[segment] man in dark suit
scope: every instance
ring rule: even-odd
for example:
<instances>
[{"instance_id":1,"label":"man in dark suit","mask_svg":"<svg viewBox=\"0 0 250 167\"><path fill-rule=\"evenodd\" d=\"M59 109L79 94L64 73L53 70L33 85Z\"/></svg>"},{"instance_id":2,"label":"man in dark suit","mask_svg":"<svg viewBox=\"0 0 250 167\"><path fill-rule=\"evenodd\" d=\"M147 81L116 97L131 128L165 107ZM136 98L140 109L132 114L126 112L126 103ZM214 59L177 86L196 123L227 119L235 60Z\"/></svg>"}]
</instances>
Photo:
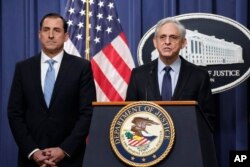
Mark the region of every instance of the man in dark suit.
<instances>
[{"instance_id":1,"label":"man in dark suit","mask_svg":"<svg viewBox=\"0 0 250 167\"><path fill-rule=\"evenodd\" d=\"M44 16L40 24L40 28L39 37L42 49L39 54L21 62L17 63L11 89L8 107L8 114L10 126L19 149L18 162L18 166L29 167L37 166L48 167L56 166L71 167L78 167L82 165L85 148L85 140L88 134L92 113L92 107L91 103L96 99L95 87L90 62L81 58L66 53L63 49L64 42L68 39L67 23L59 14L51 13ZM54 83L50 92L51 96L47 94L47 89L49 72L53 71ZM50 96L49 100L43 95ZM49 61L53 62L50 67Z\"/></svg>"},{"instance_id":2,"label":"man in dark suit","mask_svg":"<svg viewBox=\"0 0 250 167\"><path fill-rule=\"evenodd\" d=\"M150 101L173 100L193 100L197 101L199 105L201 110L209 121L212 126L214 125L214 116L215 116L213 104L213 100L211 92L210 80L207 71L195 65L188 62L179 55L180 50L185 47L186 43L186 39L185 37L186 31L184 26L178 21L172 18L166 18L161 20L157 23L153 40L154 46L158 50L159 54L159 58L149 63L136 68L132 70L131 78L129 83L127 92L126 101L148 100ZM169 79L164 79L166 65L169 73ZM166 85L168 81L170 82L169 87L165 89L164 85ZM169 93L164 91L167 89L170 89ZM164 97L171 97L168 99ZM170 95L164 95L168 93ZM166 82L163 84L164 80Z\"/></svg>"}]
</instances>

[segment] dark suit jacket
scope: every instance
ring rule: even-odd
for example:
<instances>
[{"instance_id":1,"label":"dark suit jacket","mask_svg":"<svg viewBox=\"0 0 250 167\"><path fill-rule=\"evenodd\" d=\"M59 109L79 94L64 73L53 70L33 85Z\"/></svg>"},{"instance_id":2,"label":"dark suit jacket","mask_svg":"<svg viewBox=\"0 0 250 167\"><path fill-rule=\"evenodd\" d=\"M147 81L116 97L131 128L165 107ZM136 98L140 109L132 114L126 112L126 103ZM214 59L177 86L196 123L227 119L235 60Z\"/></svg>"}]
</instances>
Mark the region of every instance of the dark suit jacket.
<instances>
[{"instance_id":1,"label":"dark suit jacket","mask_svg":"<svg viewBox=\"0 0 250 167\"><path fill-rule=\"evenodd\" d=\"M33 166L37 166L32 160L28 160L27 156L35 149L38 148L42 149L52 147L60 147L71 156L65 158L58 166L77 167L82 165L85 146L85 140L89 129L92 113L92 108L91 104L96 98L95 87L90 62L81 58L67 54L65 51L61 64L54 88L49 109L46 105L43 94L41 84L41 69L40 64L41 58L41 54L38 55L16 64L15 72L10 94L8 108L8 114L10 126L19 149L19 166L29 167Z\"/></svg>"},{"instance_id":2,"label":"dark suit jacket","mask_svg":"<svg viewBox=\"0 0 250 167\"><path fill-rule=\"evenodd\" d=\"M181 66L179 76L175 90L173 95L172 100L193 100L197 101L199 105L201 110L205 113L206 117L210 122L211 125L214 126L214 118L215 114L212 95L211 90L209 76L207 72L199 67L186 61L186 60L181 57ZM136 68L132 70L131 78L129 83L127 92L126 101L135 101L139 100L156 101L160 101L162 100L159 89L157 70L158 64L157 59L149 63Z\"/></svg>"}]
</instances>

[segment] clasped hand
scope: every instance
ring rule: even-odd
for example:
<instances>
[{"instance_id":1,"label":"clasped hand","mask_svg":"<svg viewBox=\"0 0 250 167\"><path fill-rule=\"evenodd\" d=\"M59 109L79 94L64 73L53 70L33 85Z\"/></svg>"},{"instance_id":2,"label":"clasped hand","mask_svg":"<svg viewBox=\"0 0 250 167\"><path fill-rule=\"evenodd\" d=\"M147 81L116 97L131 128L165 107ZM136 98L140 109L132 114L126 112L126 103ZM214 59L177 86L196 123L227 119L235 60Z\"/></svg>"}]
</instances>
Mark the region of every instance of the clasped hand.
<instances>
[{"instance_id":1,"label":"clasped hand","mask_svg":"<svg viewBox=\"0 0 250 167\"><path fill-rule=\"evenodd\" d=\"M41 167L57 167L57 163L59 163L65 156L64 151L59 147L56 147L52 148L48 148L43 150L39 150L35 152L32 156L33 160Z\"/></svg>"}]
</instances>

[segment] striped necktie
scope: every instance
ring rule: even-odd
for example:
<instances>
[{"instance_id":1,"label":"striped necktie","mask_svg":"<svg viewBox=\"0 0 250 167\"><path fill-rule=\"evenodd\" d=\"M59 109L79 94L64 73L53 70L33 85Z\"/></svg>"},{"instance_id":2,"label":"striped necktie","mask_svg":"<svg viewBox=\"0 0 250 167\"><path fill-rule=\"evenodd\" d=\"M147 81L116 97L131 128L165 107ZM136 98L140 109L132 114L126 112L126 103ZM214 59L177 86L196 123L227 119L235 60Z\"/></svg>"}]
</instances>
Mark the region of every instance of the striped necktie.
<instances>
[{"instance_id":1,"label":"striped necktie","mask_svg":"<svg viewBox=\"0 0 250 167\"><path fill-rule=\"evenodd\" d=\"M44 96L47 106L49 107L52 94L54 86L55 80L55 70L53 66L56 61L52 59L48 60L45 62L49 64L49 66L47 70L45 78L44 91Z\"/></svg>"}]
</instances>

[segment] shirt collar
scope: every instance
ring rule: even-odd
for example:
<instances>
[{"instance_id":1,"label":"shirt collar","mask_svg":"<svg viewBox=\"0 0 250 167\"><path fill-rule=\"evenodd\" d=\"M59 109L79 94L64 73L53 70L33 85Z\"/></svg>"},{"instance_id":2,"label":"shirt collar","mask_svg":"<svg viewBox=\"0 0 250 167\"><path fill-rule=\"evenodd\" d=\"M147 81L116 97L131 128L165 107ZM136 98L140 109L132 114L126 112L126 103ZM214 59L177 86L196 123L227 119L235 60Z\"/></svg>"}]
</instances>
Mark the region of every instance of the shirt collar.
<instances>
[{"instance_id":1,"label":"shirt collar","mask_svg":"<svg viewBox=\"0 0 250 167\"><path fill-rule=\"evenodd\" d=\"M62 49L62 51L52 58L54 60L58 63L60 64L62 60L64 51ZM42 50L41 53L41 61L42 63L46 63L47 60L51 59L50 57L46 55Z\"/></svg>"},{"instance_id":2,"label":"shirt collar","mask_svg":"<svg viewBox=\"0 0 250 167\"><path fill-rule=\"evenodd\" d=\"M178 55L178 57L170 66L173 71L178 73L180 71L181 61L180 57ZM166 66L161 60L162 59L158 58L158 72L162 72Z\"/></svg>"}]
</instances>

